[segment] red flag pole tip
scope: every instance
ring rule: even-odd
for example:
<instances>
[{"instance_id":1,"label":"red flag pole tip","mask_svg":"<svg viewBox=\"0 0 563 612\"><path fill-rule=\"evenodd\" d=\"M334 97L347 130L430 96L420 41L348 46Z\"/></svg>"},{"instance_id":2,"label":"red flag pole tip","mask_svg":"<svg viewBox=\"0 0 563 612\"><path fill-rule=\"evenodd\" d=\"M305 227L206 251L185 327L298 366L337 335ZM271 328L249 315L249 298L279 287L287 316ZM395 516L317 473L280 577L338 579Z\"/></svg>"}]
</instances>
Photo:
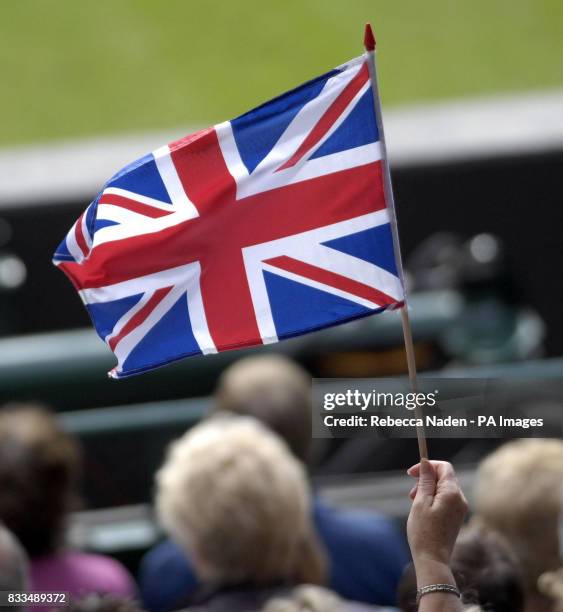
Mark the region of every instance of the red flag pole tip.
<instances>
[{"instance_id":1,"label":"red flag pole tip","mask_svg":"<svg viewBox=\"0 0 563 612\"><path fill-rule=\"evenodd\" d=\"M376 44L375 37L370 23L366 23L365 28L364 40L364 44L366 51L370 52L375 50Z\"/></svg>"}]
</instances>

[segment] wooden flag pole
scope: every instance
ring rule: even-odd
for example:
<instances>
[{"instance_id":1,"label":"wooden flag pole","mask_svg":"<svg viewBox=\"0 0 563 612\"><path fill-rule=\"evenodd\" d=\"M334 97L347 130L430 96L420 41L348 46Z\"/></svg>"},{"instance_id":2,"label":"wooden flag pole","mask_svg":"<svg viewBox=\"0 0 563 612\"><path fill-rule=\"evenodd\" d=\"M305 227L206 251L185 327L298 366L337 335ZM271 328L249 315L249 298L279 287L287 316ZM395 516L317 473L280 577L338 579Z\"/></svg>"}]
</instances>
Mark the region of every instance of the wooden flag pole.
<instances>
[{"instance_id":1,"label":"wooden flag pole","mask_svg":"<svg viewBox=\"0 0 563 612\"><path fill-rule=\"evenodd\" d=\"M365 27L364 43L372 87L377 125L381 150L381 161L383 170L385 199L390 213L390 220L392 231L395 256L404 293L404 305L401 310L402 325L409 377L410 385L413 392L418 392L417 375L414 349L407 299L399 241L393 193L390 174L384 133L375 62L375 53L376 43L371 24L367 23ZM420 459L428 457L427 444L424 425L416 428ZM422 409L416 402L415 414L418 419L423 419Z\"/></svg>"}]
</instances>

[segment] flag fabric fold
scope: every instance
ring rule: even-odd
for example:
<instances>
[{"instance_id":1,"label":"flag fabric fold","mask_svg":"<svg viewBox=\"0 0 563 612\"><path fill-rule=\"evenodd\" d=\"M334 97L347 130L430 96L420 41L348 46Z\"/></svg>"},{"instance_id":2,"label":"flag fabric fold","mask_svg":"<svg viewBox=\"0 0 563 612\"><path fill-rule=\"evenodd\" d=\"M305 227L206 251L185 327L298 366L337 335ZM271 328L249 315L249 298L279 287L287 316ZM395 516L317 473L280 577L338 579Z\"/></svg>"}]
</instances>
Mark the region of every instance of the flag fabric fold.
<instances>
[{"instance_id":1,"label":"flag fabric fold","mask_svg":"<svg viewBox=\"0 0 563 612\"><path fill-rule=\"evenodd\" d=\"M239 117L168 144L127 166L110 179L67 234L55 253L54 262L69 278L83 299L97 332L115 354L118 364L109 375L119 378L143 372L185 357L270 343L403 305L403 289L395 260L389 210L384 195L380 141L367 62L363 55Z\"/></svg>"}]
</instances>

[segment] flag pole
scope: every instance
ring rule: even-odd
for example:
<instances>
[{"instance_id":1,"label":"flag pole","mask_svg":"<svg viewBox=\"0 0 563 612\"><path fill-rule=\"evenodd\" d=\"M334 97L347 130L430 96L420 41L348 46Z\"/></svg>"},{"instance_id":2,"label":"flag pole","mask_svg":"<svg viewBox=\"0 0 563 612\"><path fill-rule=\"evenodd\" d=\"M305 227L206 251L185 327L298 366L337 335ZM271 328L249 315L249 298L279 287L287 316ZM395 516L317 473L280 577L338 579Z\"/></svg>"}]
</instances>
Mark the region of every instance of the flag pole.
<instances>
[{"instance_id":1,"label":"flag pole","mask_svg":"<svg viewBox=\"0 0 563 612\"><path fill-rule=\"evenodd\" d=\"M403 270L392 186L390 174L384 133L375 62L375 55L376 43L371 24L367 23L365 27L364 44L373 92L374 104L381 151L381 162L383 171L385 200L390 214L390 222L392 231L395 256L404 293L404 304L401 310L401 317L410 385L413 392L418 392L417 374L414 349ZM417 438L420 458L428 458L428 453L424 425L416 428ZM416 403L415 414L417 418L423 419L422 408Z\"/></svg>"}]
</instances>

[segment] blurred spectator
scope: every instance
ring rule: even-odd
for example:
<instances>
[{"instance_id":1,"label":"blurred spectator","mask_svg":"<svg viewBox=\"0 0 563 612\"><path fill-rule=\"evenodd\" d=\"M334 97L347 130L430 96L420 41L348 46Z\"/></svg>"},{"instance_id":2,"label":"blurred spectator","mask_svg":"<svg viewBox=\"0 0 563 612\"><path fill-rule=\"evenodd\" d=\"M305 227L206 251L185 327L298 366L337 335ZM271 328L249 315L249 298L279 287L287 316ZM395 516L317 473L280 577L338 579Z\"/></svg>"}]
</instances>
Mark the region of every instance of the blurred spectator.
<instances>
[{"instance_id":1,"label":"blurred spectator","mask_svg":"<svg viewBox=\"0 0 563 612\"><path fill-rule=\"evenodd\" d=\"M462 593L464 603L480 604L484 610L499 612L522 612L524 608L524 590L521 572L516 561L504 540L497 534L484 529L470 528L462 532L456 543L450 565L458 587ZM416 578L412 563L405 572L399 587L399 606L403 612L416 612Z\"/></svg>"},{"instance_id":2,"label":"blurred spectator","mask_svg":"<svg viewBox=\"0 0 563 612\"><path fill-rule=\"evenodd\" d=\"M329 586L343 598L382 605L393 605L398 582L409 557L404 539L392 521L371 512L335 509L315 495L312 510L314 524L329 558ZM297 458L306 465L311 445L311 378L300 366L281 356L272 355L243 358L227 369L220 378L216 394L216 410L253 416L280 435L287 443ZM140 583L145 605L154 612L160 612L172 609L180 602L189 600L190 595L198 586L191 560L173 541L167 540L148 553L141 564Z\"/></svg>"},{"instance_id":3,"label":"blurred spectator","mask_svg":"<svg viewBox=\"0 0 563 612\"><path fill-rule=\"evenodd\" d=\"M563 612L563 567L553 572L547 572L542 575L538 582L539 591L554 602L553 608L553 612Z\"/></svg>"},{"instance_id":4,"label":"blurred spectator","mask_svg":"<svg viewBox=\"0 0 563 612\"><path fill-rule=\"evenodd\" d=\"M528 439L509 442L494 452L484 460L478 470L475 488L475 508L479 522L499 532L508 540L523 570L526 593L526 610L536 612L553 609L553 602L538 590L538 580L542 574L556 570L562 565L559 547L558 521L562 510L563 460L563 441L546 439Z\"/></svg>"},{"instance_id":5,"label":"blurred spectator","mask_svg":"<svg viewBox=\"0 0 563 612\"><path fill-rule=\"evenodd\" d=\"M466 603L478 604L486 610L494 610L494 612L524 612L524 586L522 573L516 559L504 539L497 533L481 528L469 528L461 533L453 553L451 563L452 570Z\"/></svg>"},{"instance_id":6,"label":"blurred spectator","mask_svg":"<svg viewBox=\"0 0 563 612\"><path fill-rule=\"evenodd\" d=\"M135 595L134 583L124 567L116 561L107 557L67 550L65 546L65 523L68 512L76 508L78 503L77 489L80 472L80 453L76 441L61 429L53 415L39 405L13 405L0 409L0 517L19 539L30 558L30 580L32 589L46 591L68 591L71 595L78 596L93 592L105 592L125 596Z\"/></svg>"},{"instance_id":7,"label":"blurred spectator","mask_svg":"<svg viewBox=\"0 0 563 612\"><path fill-rule=\"evenodd\" d=\"M22 591L27 590L29 586L28 571L28 562L27 557L23 549L12 533L5 527L0 524L0 591ZM12 609L22 609L26 606L11 606Z\"/></svg>"},{"instance_id":8,"label":"blurred spectator","mask_svg":"<svg viewBox=\"0 0 563 612\"><path fill-rule=\"evenodd\" d=\"M215 395L215 409L220 412L231 412L235 414L253 416L277 433L288 445L295 456L305 464L308 464L312 435L311 412L312 401L311 390L311 376L298 364L280 355L263 355L240 359L224 371L219 379Z\"/></svg>"},{"instance_id":9,"label":"blurred spectator","mask_svg":"<svg viewBox=\"0 0 563 612\"><path fill-rule=\"evenodd\" d=\"M130 598L120 597L104 594L93 593L81 598L72 600L69 606L64 608L64 612L142 612L142 607L134 600Z\"/></svg>"},{"instance_id":10,"label":"blurred spectator","mask_svg":"<svg viewBox=\"0 0 563 612\"><path fill-rule=\"evenodd\" d=\"M165 528L190 555L206 588L199 597L199 605L192 610L234 612L260 609L272 599L292 597L292 589L302 584L323 584L326 576L326 561L313 529L310 517L310 494L303 467L290 453L284 442L251 417L218 416L193 428L172 446L165 464L157 474L157 506L158 514ZM336 595L320 595L321 601L338 601ZM341 604L340 610L366 609Z\"/></svg>"},{"instance_id":11,"label":"blurred spectator","mask_svg":"<svg viewBox=\"0 0 563 612\"><path fill-rule=\"evenodd\" d=\"M319 586L307 585L297 587L285 596L274 597L263 607L262 612L339 612L342 608L343 603L341 599L333 593ZM365 607L365 611L372 608Z\"/></svg>"}]
</instances>

